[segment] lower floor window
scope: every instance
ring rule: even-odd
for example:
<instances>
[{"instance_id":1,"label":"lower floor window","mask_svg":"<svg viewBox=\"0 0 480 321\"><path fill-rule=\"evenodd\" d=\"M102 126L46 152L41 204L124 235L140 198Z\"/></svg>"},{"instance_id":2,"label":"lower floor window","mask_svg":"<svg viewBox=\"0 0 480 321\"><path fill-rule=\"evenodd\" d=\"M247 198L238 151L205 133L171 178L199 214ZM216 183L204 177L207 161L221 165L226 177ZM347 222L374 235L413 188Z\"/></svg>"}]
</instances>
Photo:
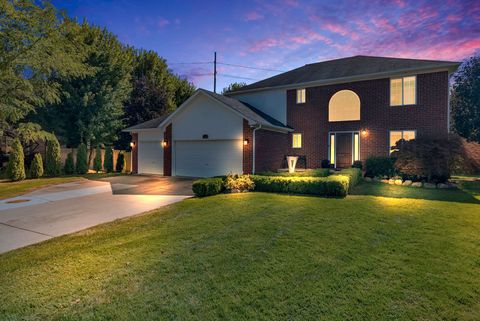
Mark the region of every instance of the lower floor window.
<instances>
[{"instance_id":1,"label":"lower floor window","mask_svg":"<svg viewBox=\"0 0 480 321\"><path fill-rule=\"evenodd\" d=\"M301 148L302 146L302 135L299 133L296 133L292 134L292 147L295 148Z\"/></svg>"},{"instance_id":2,"label":"lower floor window","mask_svg":"<svg viewBox=\"0 0 480 321\"><path fill-rule=\"evenodd\" d=\"M416 137L416 131L414 130L394 130L390 131L390 139L389 137L390 143L390 153L399 150L395 148L397 143L401 140L409 141L410 140L414 140Z\"/></svg>"}]
</instances>

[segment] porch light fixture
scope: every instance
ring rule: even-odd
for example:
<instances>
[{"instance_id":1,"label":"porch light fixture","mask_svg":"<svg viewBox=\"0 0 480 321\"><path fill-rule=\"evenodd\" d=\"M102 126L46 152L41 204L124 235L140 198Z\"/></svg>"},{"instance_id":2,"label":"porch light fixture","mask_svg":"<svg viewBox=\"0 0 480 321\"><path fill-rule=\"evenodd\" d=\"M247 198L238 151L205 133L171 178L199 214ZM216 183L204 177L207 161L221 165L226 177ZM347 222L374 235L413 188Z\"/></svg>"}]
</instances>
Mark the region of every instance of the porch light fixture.
<instances>
[{"instance_id":1,"label":"porch light fixture","mask_svg":"<svg viewBox=\"0 0 480 321\"><path fill-rule=\"evenodd\" d=\"M167 139L163 139L161 143L162 147L164 147L164 148L168 146L168 140Z\"/></svg>"},{"instance_id":2,"label":"porch light fixture","mask_svg":"<svg viewBox=\"0 0 480 321\"><path fill-rule=\"evenodd\" d=\"M361 133L363 137L369 136L368 135L368 131L366 129L362 129L364 130L361 130Z\"/></svg>"},{"instance_id":3,"label":"porch light fixture","mask_svg":"<svg viewBox=\"0 0 480 321\"><path fill-rule=\"evenodd\" d=\"M244 145L248 145L249 144L249 140L248 139L244 139L243 144Z\"/></svg>"},{"instance_id":4,"label":"porch light fixture","mask_svg":"<svg viewBox=\"0 0 480 321\"><path fill-rule=\"evenodd\" d=\"M132 149L135 145L135 142L133 141L131 143L130 141L130 146Z\"/></svg>"}]
</instances>

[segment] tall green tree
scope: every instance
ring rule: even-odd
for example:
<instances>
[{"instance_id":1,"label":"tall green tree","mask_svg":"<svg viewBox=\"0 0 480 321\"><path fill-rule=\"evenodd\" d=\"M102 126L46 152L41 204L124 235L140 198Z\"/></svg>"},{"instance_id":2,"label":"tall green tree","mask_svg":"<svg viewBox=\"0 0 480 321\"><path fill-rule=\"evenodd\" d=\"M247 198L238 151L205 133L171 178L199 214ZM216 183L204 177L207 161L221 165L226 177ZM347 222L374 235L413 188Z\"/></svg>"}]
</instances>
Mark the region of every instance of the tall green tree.
<instances>
[{"instance_id":1,"label":"tall green tree","mask_svg":"<svg viewBox=\"0 0 480 321\"><path fill-rule=\"evenodd\" d=\"M237 90L242 89L240 88L244 87L248 85L244 82L236 82L232 83L228 86L224 88L223 87L222 94L224 94Z\"/></svg>"},{"instance_id":2,"label":"tall green tree","mask_svg":"<svg viewBox=\"0 0 480 321\"><path fill-rule=\"evenodd\" d=\"M94 162L93 164L93 168L97 173L102 170L102 161L101 150L100 145L97 145L95 152Z\"/></svg>"},{"instance_id":3,"label":"tall green tree","mask_svg":"<svg viewBox=\"0 0 480 321\"><path fill-rule=\"evenodd\" d=\"M451 111L452 129L461 136L471 141L480 142L480 56L474 56L467 60L460 68L454 77L454 82L451 93Z\"/></svg>"},{"instance_id":4,"label":"tall green tree","mask_svg":"<svg viewBox=\"0 0 480 321\"><path fill-rule=\"evenodd\" d=\"M159 117L173 111L192 95L196 88L189 81L174 74L169 70L166 61L153 51L136 50L135 54L134 67L131 80L133 89L129 98L125 105L125 114L124 121L126 126L130 126ZM131 138L129 135L124 133L120 142L116 144L117 148L123 149L127 148Z\"/></svg>"},{"instance_id":5,"label":"tall green tree","mask_svg":"<svg viewBox=\"0 0 480 321\"><path fill-rule=\"evenodd\" d=\"M60 88L58 80L63 78L84 76L90 72L82 62L85 57L84 46L78 42L78 32L72 32L79 27L47 1L41 2L31 0L9 1L0 1L0 134L15 137L17 124L23 120L26 115L47 104L60 101Z\"/></svg>"},{"instance_id":6,"label":"tall green tree","mask_svg":"<svg viewBox=\"0 0 480 321\"><path fill-rule=\"evenodd\" d=\"M76 156L76 164L75 162L76 167L75 169L78 174L86 174L88 171L89 166L87 162L87 149L86 145L82 143L82 144L79 145Z\"/></svg>"},{"instance_id":7,"label":"tall green tree","mask_svg":"<svg viewBox=\"0 0 480 321\"><path fill-rule=\"evenodd\" d=\"M52 177L57 176L61 174L61 155L60 146L58 141L56 137L54 137L47 140L47 146L45 160L45 174Z\"/></svg>"},{"instance_id":8,"label":"tall green tree","mask_svg":"<svg viewBox=\"0 0 480 321\"><path fill-rule=\"evenodd\" d=\"M91 146L88 163L90 163L94 146L105 143L111 143L117 139L119 130L124 127L122 119L124 102L129 98L132 86L130 81L133 61L133 50L121 44L116 36L106 30L83 22L80 27L79 32L83 42L88 51L87 57L84 62L90 68L94 70L94 74L81 77L68 78L61 82L61 88L62 94L60 103L51 105L42 117L49 129L60 135L67 146L76 146L82 142ZM57 121L47 121L53 118Z\"/></svg>"},{"instance_id":9,"label":"tall green tree","mask_svg":"<svg viewBox=\"0 0 480 321\"><path fill-rule=\"evenodd\" d=\"M104 170L109 173L114 171L113 163L113 150L111 146L109 145L105 145L104 163L103 166Z\"/></svg>"}]
</instances>

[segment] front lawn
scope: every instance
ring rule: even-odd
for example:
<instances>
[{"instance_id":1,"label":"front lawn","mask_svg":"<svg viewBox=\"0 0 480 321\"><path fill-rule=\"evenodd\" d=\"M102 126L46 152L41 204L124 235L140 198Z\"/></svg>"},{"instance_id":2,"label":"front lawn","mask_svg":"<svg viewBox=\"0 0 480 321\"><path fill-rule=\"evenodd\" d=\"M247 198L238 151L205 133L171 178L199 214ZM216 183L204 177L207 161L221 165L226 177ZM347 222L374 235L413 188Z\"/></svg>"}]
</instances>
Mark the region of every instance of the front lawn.
<instances>
[{"instance_id":1,"label":"front lawn","mask_svg":"<svg viewBox=\"0 0 480 321\"><path fill-rule=\"evenodd\" d=\"M45 178L33 179L29 179L21 181L16 182L12 182L8 180L4 180L0 181L0 199L4 199L13 197L21 195L35 190L44 187L51 185L58 184L66 183L80 180L84 178L91 179L99 179L112 176L123 175L119 173L90 173L80 176L66 176Z\"/></svg>"},{"instance_id":2,"label":"front lawn","mask_svg":"<svg viewBox=\"0 0 480 321\"><path fill-rule=\"evenodd\" d=\"M222 194L202 199L189 199L146 215L115 222L0 255L0 319L63 320L480 320L480 205L470 203L355 195L342 199L333 199L260 193Z\"/></svg>"}]
</instances>

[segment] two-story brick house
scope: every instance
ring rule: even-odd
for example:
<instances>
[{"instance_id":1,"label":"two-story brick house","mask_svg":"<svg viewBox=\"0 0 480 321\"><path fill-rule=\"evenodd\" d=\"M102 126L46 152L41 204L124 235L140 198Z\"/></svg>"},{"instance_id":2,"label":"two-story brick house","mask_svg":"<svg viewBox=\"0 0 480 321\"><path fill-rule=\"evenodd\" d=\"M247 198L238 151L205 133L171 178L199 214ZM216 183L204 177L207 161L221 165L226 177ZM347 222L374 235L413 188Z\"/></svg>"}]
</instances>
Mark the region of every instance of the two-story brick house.
<instances>
[{"instance_id":1,"label":"two-story brick house","mask_svg":"<svg viewBox=\"0 0 480 321\"><path fill-rule=\"evenodd\" d=\"M156 173L181 176L210 176L231 173L251 173L282 168L286 166L285 160L288 155L300 156L308 168L320 168L322 160L328 159L334 168L350 167L355 160L364 160L370 156L387 156L398 140L420 137L446 137L449 130L449 100L448 95L449 77L460 65L455 62L359 56L307 65L255 83L223 96L204 90L199 90L172 114L126 129L134 136L134 169L141 173Z\"/></svg>"}]
</instances>

